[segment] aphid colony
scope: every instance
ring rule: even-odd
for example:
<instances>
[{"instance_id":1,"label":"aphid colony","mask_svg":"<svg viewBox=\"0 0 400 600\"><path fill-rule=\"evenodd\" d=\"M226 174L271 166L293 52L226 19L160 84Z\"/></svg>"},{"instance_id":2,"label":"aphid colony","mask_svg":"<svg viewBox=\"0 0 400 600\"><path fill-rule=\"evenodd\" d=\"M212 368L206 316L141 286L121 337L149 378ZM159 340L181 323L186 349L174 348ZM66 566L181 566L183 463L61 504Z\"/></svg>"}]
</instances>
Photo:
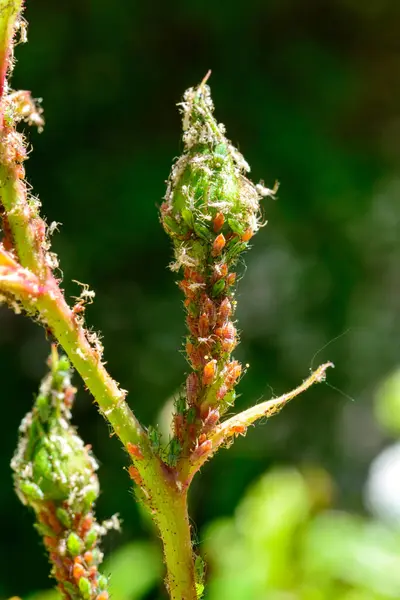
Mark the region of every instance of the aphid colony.
<instances>
[{"instance_id":1,"label":"aphid colony","mask_svg":"<svg viewBox=\"0 0 400 600\"><path fill-rule=\"evenodd\" d=\"M99 486L96 474L97 464L90 452L90 446L85 446L70 423L75 390L71 385L68 359L64 357L59 358L54 345L49 363L51 372L43 381L33 409L25 418L20 428L21 437L11 465L13 469L16 490L23 503L33 508L36 516L36 528L41 536L52 566L52 575L57 581L59 590L65 600L108 600L108 578L99 573L98 567L104 557L99 548L99 540L109 529L118 526L115 518L100 525L96 521L93 510L99 491Z\"/></svg>"},{"instance_id":2,"label":"aphid colony","mask_svg":"<svg viewBox=\"0 0 400 600\"><path fill-rule=\"evenodd\" d=\"M235 267L242 253L247 249L249 241L260 227L260 198L274 193L261 185L255 186L244 176L249 167L241 155L224 136L225 129L212 116L213 107L208 86L204 82L197 88L187 90L182 104L185 151L173 166L168 183L166 195L160 211L161 222L174 244L175 261L171 266L172 270L184 272L179 286L184 295L188 333L185 346L187 359L192 370L186 378L186 396L177 400L174 421L175 442L181 455L190 456L192 460L211 451L209 435L223 413L235 400L234 388L242 375L242 366L230 356L238 342L238 334L232 319L235 307L233 288L236 282Z\"/></svg>"}]
</instances>

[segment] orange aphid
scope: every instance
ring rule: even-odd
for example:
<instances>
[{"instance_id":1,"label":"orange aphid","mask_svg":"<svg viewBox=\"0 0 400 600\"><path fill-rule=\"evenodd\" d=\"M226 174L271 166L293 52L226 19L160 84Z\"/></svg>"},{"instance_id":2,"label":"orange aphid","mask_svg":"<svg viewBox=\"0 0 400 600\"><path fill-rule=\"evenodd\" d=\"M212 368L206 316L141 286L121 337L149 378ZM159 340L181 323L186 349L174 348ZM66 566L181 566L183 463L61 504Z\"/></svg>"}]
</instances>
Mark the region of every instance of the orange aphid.
<instances>
[{"instance_id":1,"label":"orange aphid","mask_svg":"<svg viewBox=\"0 0 400 600\"><path fill-rule=\"evenodd\" d=\"M232 286L235 283L236 279L236 273L232 272L233 273L229 273L226 280L228 286Z\"/></svg>"},{"instance_id":2,"label":"orange aphid","mask_svg":"<svg viewBox=\"0 0 400 600\"><path fill-rule=\"evenodd\" d=\"M90 565L93 561L93 553L90 551L86 551L84 554L83 558L87 565Z\"/></svg>"},{"instance_id":3,"label":"orange aphid","mask_svg":"<svg viewBox=\"0 0 400 600\"><path fill-rule=\"evenodd\" d=\"M214 428L217 423L218 423L220 416L218 409L210 409L204 419L202 431L205 433L209 431Z\"/></svg>"},{"instance_id":4,"label":"orange aphid","mask_svg":"<svg viewBox=\"0 0 400 600\"><path fill-rule=\"evenodd\" d=\"M233 324L229 321L221 327L217 328L215 332L217 336L221 338L222 347L225 352L229 352L232 351L236 344L236 330Z\"/></svg>"},{"instance_id":5,"label":"orange aphid","mask_svg":"<svg viewBox=\"0 0 400 600\"><path fill-rule=\"evenodd\" d=\"M73 567L73 578L78 582L80 578L84 576L85 574L85 570L83 566L79 563L75 563Z\"/></svg>"},{"instance_id":6,"label":"orange aphid","mask_svg":"<svg viewBox=\"0 0 400 600\"><path fill-rule=\"evenodd\" d=\"M93 520L92 515L89 514L84 517L81 524L80 529L80 535L82 536L89 531L92 526Z\"/></svg>"},{"instance_id":7,"label":"orange aphid","mask_svg":"<svg viewBox=\"0 0 400 600\"><path fill-rule=\"evenodd\" d=\"M201 354L198 348L195 347L191 342L187 342L186 347L186 351L188 355L188 357L194 369L199 369L202 367L203 363L203 359Z\"/></svg>"},{"instance_id":8,"label":"orange aphid","mask_svg":"<svg viewBox=\"0 0 400 600\"><path fill-rule=\"evenodd\" d=\"M216 214L213 220L213 228L215 233L218 233L224 224L225 220L224 214L220 212Z\"/></svg>"},{"instance_id":9,"label":"orange aphid","mask_svg":"<svg viewBox=\"0 0 400 600\"><path fill-rule=\"evenodd\" d=\"M175 414L173 418L174 430L175 436L180 440L182 440L183 436L183 429L184 419L182 414L178 413L176 414Z\"/></svg>"},{"instance_id":10,"label":"orange aphid","mask_svg":"<svg viewBox=\"0 0 400 600\"><path fill-rule=\"evenodd\" d=\"M128 453L135 458L139 460L145 459L138 445L133 444L129 441L126 445Z\"/></svg>"},{"instance_id":11,"label":"orange aphid","mask_svg":"<svg viewBox=\"0 0 400 600\"><path fill-rule=\"evenodd\" d=\"M83 559L82 556L79 555L74 558L74 564L81 564L83 563Z\"/></svg>"},{"instance_id":12,"label":"orange aphid","mask_svg":"<svg viewBox=\"0 0 400 600\"><path fill-rule=\"evenodd\" d=\"M190 316L187 316L186 321L188 328L190 332L193 336L198 337L199 333L198 328L198 321L194 318Z\"/></svg>"},{"instance_id":13,"label":"orange aphid","mask_svg":"<svg viewBox=\"0 0 400 600\"><path fill-rule=\"evenodd\" d=\"M128 467L128 472L132 480L139 486L141 486L143 482L140 474L137 468L132 465Z\"/></svg>"},{"instance_id":14,"label":"orange aphid","mask_svg":"<svg viewBox=\"0 0 400 600\"><path fill-rule=\"evenodd\" d=\"M232 305L230 301L226 296L222 301L219 308L218 314L218 318L221 323L223 323L228 320L232 313Z\"/></svg>"},{"instance_id":15,"label":"orange aphid","mask_svg":"<svg viewBox=\"0 0 400 600\"><path fill-rule=\"evenodd\" d=\"M45 545L49 548L55 549L58 545L58 541L57 538L52 537L48 536L45 536L43 539Z\"/></svg>"},{"instance_id":16,"label":"orange aphid","mask_svg":"<svg viewBox=\"0 0 400 600\"><path fill-rule=\"evenodd\" d=\"M247 228L241 237L242 242L246 242L249 241L254 234L253 230L250 226L249 228Z\"/></svg>"},{"instance_id":17,"label":"orange aphid","mask_svg":"<svg viewBox=\"0 0 400 600\"><path fill-rule=\"evenodd\" d=\"M217 361L214 359L206 363L203 369L203 377L202 379L203 385L208 385L212 384L215 378L216 370L216 365Z\"/></svg>"},{"instance_id":18,"label":"orange aphid","mask_svg":"<svg viewBox=\"0 0 400 600\"><path fill-rule=\"evenodd\" d=\"M222 262L216 265L215 265L212 277L212 283L213 283L227 276L228 272L228 268L227 264Z\"/></svg>"},{"instance_id":19,"label":"orange aphid","mask_svg":"<svg viewBox=\"0 0 400 600\"><path fill-rule=\"evenodd\" d=\"M233 361L227 364L227 373L225 377L225 383L229 389L232 387L240 376L242 372L242 368L241 364L237 361Z\"/></svg>"},{"instance_id":20,"label":"orange aphid","mask_svg":"<svg viewBox=\"0 0 400 600\"><path fill-rule=\"evenodd\" d=\"M97 567L93 565L93 566L90 567L88 573L89 578L93 580L94 579L95 579L98 574L98 572Z\"/></svg>"},{"instance_id":21,"label":"orange aphid","mask_svg":"<svg viewBox=\"0 0 400 600\"><path fill-rule=\"evenodd\" d=\"M209 332L210 325L208 315L204 312L200 317L198 323L198 329L199 335L201 338L205 338L208 336Z\"/></svg>"},{"instance_id":22,"label":"orange aphid","mask_svg":"<svg viewBox=\"0 0 400 600\"><path fill-rule=\"evenodd\" d=\"M198 440L198 444L200 445L204 443L206 441L207 437L205 433L203 433L199 436Z\"/></svg>"},{"instance_id":23,"label":"orange aphid","mask_svg":"<svg viewBox=\"0 0 400 600\"><path fill-rule=\"evenodd\" d=\"M205 454L210 452L212 449L212 441L210 440L206 440L193 451L190 457L190 462L194 462Z\"/></svg>"},{"instance_id":24,"label":"orange aphid","mask_svg":"<svg viewBox=\"0 0 400 600\"><path fill-rule=\"evenodd\" d=\"M196 373L190 373L186 380L186 395L188 404L191 405L195 404L198 396L200 386L198 377Z\"/></svg>"},{"instance_id":25,"label":"orange aphid","mask_svg":"<svg viewBox=\"0 0 400 600\"><path fill-rule=\"evenodd\" d=\"M60 534L62 531L62 526L55 515L52 513L50 511L47 515L47 519L49 524L51 528L54 532L56 534Z\"/></svg>"},{"instance_id":26,"label":"orange aphid","mask_svg":"<svg viewBox=\"0 0 400 600\"><path fill-rule=\"evenodd\" d=\"M107 591L103 591L98 595L96 596L96 600L107 600L109 599L109 595Z\"/></svg>"},{"instance_id":27,"label":"orange aphid","mask_svg":"<svg viewBox=\"0 0 400 600\"><path fill-rule=\"evenodd\" d=\"M189 280L196 283L204 283L204 279L202 275L190 268L186 267L184 271L184 275L185 279Z\"/></svg>"},{"instance_id":28,"label":"orange aphid","mask_svg":"<svg viewBox=\"0 0 400 600\"><path fill-rule=\"evenodd\" d=\"M246 426L241 424L237 424L237 425L232 426L230 430L231 434L238 435L245 435L247 430L247 428Z\"/></svg>"},{"instance_id":29,"label":"orange aphid","mask_svg":"<svg viewBox=\"0 0 400 600\"><path fill-rule=\"evenodd\" d=\"M215 239L213 243L212 250L212 255L214 256L218 256L222 251L226 244L226 240L223 234L221 232Z\"/></svg>"},{"instance_id":30,"label":"orange aphid","mask_svg":"<svg viewBox=\"0 0 400 600\"><path fill-rule=\"evenodd\" d=\"M204 294L201 300L201 305L202 311L206 313L208 317L211 326L213 326L215 323L217 315L217 312L215 304L208 296Z\"/></svg>"}]
</instances>

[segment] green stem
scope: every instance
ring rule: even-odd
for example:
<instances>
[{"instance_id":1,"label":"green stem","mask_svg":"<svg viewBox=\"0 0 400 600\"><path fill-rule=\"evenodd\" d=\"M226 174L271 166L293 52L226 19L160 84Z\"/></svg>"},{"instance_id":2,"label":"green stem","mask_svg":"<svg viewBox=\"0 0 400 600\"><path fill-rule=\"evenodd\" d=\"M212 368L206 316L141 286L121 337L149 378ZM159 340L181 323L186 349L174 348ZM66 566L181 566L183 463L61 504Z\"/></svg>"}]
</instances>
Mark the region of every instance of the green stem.
<instances>
[{"instance_id":1,"label":"green stem","mask_svg":"<svg viewBox=\"0 0 400 600\"><path fill-rule=\"evenodd\" d=\"M44 263L43 249L44 235L40 236L39 227L40 226L37 208L28 202L25 182L17 177L14 166L7 166L3 164L0 167L0 201L6 211L8 223L12 232L13 240L20 262L22 266L29 269L41 278L45 275L47 269ZM3 140L3 148L6 147L7 141Z\"/></svg>"},{"instance_id":2,"label":"green stem","mask_svg":"<svg viewBox=\"0 0 400 600\"><path fill-rule=\"evenodd\" d=\"M2 97L4 92L7 69L9 65L9 58L12 47L11 43L14 30L14 25L23 4L22 0L0 0L0 100ZM2 127L3 114L1 109L0 120L0 127Z\"/></svg>"},{"instance_id":3,"label":"green stem","mask_svg":"<svg viewBox=\"0 0 400 600\"><path fill-rule=\"evenodd\" d=\"M101 358L87 340L84 329L80 325L76 316L68 306L55 280L51 278L46 284L46 292L37 299L36 306L42 318L49 327L55 337L63 347L71 362L79 373L98 404L101 411L112 426L115 432L124 444L128 442L140 444L144 454L148 449L148 459L152 455L145 432L125 401L125 394L111 377L101 362Z\"/></svg>"},{"instance_id":4,"label":"green stem","mask_svg":"<svg viewBox=\"0 0 400 600\"><path fill-rule=\"evenodd\" d=\"M187 505L187 490L180 491L173 483L161 485L159 480L150 501L151 507L154 511L153 518L159 529L163 544L165 562L167 569L167 578L166 583L171 600L197 600L194 562Z\"/></svg>"}]
</instances>

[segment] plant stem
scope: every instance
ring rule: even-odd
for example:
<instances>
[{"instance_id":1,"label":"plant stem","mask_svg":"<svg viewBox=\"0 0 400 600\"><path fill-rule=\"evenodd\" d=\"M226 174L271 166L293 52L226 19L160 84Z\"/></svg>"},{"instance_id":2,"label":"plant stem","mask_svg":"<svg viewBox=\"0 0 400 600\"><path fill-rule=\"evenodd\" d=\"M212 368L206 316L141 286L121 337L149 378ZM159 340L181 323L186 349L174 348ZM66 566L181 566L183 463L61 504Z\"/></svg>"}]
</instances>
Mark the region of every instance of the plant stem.
<instances>
[{"instance_id":1,"label":"plant stem","mask_svg":"<svg viewBox=\"0 0 400 600\"><path fill-rule=\"evenodd\" d=\"M12 48L11 42L14 30L14 25L22 6L22 0L0 0L0 100L3 95L6 84L6 79L7 69L9 65L9 59ZM3 115L1 110L0 119L0 129L3 125L2 120Z\"/></svg>"},{"instance_id":2,"label":"plant stem","mask_svg":"<svg viewBox=\"0 0 400 600\"><path fill-rule=\"evenodd\" d=\"M128 441L138 443L140 440L141 446L147 442L147 437L143 429L125 401L125 394L107 372L94 348L90 344L85 335L85 331L79 324L76 317L68 306L56 282L51 278L46 284L46 292L37 299L36 306L43 320L49 327L55 337L63 347L71 362L79 373L98 404L101 411L110 423L118 436L125 445Z\"/></svg>"},{"instance_id":3,"label":"plant stem","mask_svg":"<svg viewBox=\"0 0 400 600\"><path fill-rule=\"evenodd\" d=\"M154 511L153 518L159 529L163 544L165 562L167 569L166 583L171 600L197 600L194 563L187 505L187 490L179 491L175 484L166 482L163 486L159 480L152 495L151 502L151 507Z\"/></svg>"}]
</instances>

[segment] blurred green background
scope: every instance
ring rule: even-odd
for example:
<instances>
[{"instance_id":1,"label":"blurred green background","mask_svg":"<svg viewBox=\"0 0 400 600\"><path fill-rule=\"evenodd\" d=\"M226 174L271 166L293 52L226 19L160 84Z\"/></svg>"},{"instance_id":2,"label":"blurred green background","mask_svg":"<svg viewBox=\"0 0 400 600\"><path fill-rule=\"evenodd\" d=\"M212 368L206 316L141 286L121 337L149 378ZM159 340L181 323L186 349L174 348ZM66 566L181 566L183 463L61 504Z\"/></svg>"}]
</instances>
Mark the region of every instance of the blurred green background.
<instances>
[{"instance_id":1,"label":"blurred green background","mask_svg":"<svg viewBox=\"0 0 400 600\"><path fill-rule=\"evenodd\" d=\"M227 126L228 137L238 146L252 167L253 180L281 181L278 201L265 199L264 210L269 225L257 235L238 294L241 343L236 356L251 366L241 385L237 409L291 389L307 376L310 368L330 358L337 367L328 374L329 385L319 385L285 409L280 416L256 428L206 465L192 487L191 502L194 535L209 561L209 600L271 599L276 600L381 600L400 597L400 535L398 527L369 516L362 494L371 462L400 430L400 384L375 394L400 361L400 141L400 4L395 0L276 0L159 2L70 0L66 3L27 0L29 45L17 48L17 66L12 84L43 98L46 122L44 134L28 133L34 149L27 164L27 174L49 220L63 223L52 244L60 256L66 294L78 297L80 289L71 279L87 283L96 291L96 301L87 311L87 324L103 333L109 371L130 393L129 402L145 425L161 422L163 405L182 383L187 365L181 352L184 327L181 295L167 266L173 253L156 215L172 161L182 150L177 104L186 88L199 82L209 68L217 118ZM41 327L0 308L0 366L3 415L0 442L0 598L51 588L46 559L28 515L13 493L9 463L15 447L17 426L30 407L50 348ZM128 573L126 588L123 575L115 575L114 600L163 599L158 548L150 525L133 501L125 468L127 459L88 397L80 391L75 413L80 433L98 456L103 493L97 506L100 518L118 511L124 523L122 535L111 535L105 547L113 573ZM377 396L379 420L375 419L374 400Z\"/></svg>"}]
</instances>

